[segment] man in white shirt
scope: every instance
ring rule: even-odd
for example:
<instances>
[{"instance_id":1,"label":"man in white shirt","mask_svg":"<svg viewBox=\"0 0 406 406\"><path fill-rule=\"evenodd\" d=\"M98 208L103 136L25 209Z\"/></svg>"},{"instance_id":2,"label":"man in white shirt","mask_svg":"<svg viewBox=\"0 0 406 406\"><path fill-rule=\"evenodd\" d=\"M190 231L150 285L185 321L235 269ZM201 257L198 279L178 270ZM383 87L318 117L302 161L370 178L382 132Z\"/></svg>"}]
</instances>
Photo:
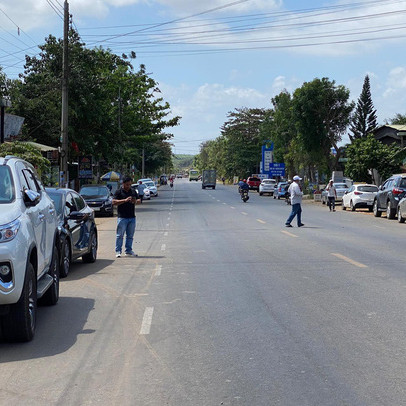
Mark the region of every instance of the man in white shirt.
<instances>
[{"instance_id":1,"label":"man in white shirt","mask_svg":"<svg viewBox=\"0 0 406 406\"><path fill-rule=\"evenodd\" d=\"M330 180L328 186L327 184L326 190L328 193L327 198L328 196L328 206L330 210L335 212L335 199L337 198L337 194L336 189L333 183L333 180Z\"/></svg>"},{"instance_id":2,"label":"man in white shirt","mask_svg":"<svg viewBox=\"0 0 406 406\"><path fill-rule=\"evenodd\" d=\"M288 190L290 197L291 201L292 209L291 213L285 224L286 227L292 227L291 223L295 216L297 216L297 224L299 228L305 225L301 221L301 211L302 213L301 205L303 193L299 183L302 179L297 175L293 177L293 181Z\"/></svg>"}]
</instances>

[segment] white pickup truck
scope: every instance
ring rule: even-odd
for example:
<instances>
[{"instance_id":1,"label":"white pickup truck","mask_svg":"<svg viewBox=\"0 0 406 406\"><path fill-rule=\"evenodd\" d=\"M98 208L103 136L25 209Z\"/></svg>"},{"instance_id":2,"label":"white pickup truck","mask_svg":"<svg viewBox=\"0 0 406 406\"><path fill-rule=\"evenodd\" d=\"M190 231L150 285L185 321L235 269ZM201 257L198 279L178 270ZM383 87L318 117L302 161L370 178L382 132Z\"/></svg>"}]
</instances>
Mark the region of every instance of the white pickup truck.
<instances>
[{"instance_id":1,"label":"white pickup truck","mask_svg":"<svg viewBox=\"0 0 406 406\"><path fill-rule=\"evenodd\" d=\"M30 341L34 336L36 324L37 306L37 299L46 305L53 305L57 303L59 296L59 254L57 246L57 229L58 225L56 211L52 201L45 191L32 165L21 159L9 155L4 158L0 157L0 329L1 337L7 341Z\"/></svg>"}]
</instances>

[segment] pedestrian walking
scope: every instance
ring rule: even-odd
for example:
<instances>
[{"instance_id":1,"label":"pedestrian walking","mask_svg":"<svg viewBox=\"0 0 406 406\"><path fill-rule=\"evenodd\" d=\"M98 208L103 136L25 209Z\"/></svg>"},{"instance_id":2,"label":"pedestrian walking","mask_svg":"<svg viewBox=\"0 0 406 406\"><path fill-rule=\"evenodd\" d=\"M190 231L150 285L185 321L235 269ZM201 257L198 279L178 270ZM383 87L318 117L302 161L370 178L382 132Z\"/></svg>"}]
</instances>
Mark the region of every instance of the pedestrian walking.
<instances>
[{"instance_id":1,"label":"pedestrian walking","mask_svg":"<svg viewBox=\"0 0 406 406\"><path fill-rule=\"evenodd\" d=\"M331 211L335 212L335 201L337 197L337 195L336 188L335 188L333 180L331 179L329 182L329 183L326 188L328 200L328 206L331 213Z\"/></svg>"},{"instance_id":2,"label":"pedestrian walking","mask_svg":"<svg viewBox=\"0 0 406 406\"><path fill-rule=\"evenodd\" d=\"M136 224L135 205L139 200L136 191L131 187L132 179L129 177L123 177L122 186L115 193L113 199L113 205L117 205L118 214L116 234L116 241L115 252L117 258L121 257L124 235L126 236L125 247L125 256L137 257L132 248L133 240Z\"/></svg>"},{"instance_id":3,"label":"pedestrian walking","mask_svg":"<svg viewBox=\"0 0 406 406\"><path fill-rule=\"evenodd\" d=\"M292 227L291 223L296 215L297 217L297 224L299 228L305 225L301 221L301 216L302 210L301 206L302 198L303 194L302 189L299 183L302 179L297 175L293 177L293 181L288 190L290 196L292 209L290 215L286 221L285 226L288 227Z\"/></svg>"},{"instance_id":4,"label":"pedestrian walking","mask_svg":"<svg viewBox=\"0 0 406 406\"><path fill-rule=\"evenodd\" d=\"M142 184L142 181L139 181L139 184L137 188L138 192L139 200L140 198L140 203L142 204L144 197L144 190L147 186L144 184Z\"/></svg>"}]
</instances>

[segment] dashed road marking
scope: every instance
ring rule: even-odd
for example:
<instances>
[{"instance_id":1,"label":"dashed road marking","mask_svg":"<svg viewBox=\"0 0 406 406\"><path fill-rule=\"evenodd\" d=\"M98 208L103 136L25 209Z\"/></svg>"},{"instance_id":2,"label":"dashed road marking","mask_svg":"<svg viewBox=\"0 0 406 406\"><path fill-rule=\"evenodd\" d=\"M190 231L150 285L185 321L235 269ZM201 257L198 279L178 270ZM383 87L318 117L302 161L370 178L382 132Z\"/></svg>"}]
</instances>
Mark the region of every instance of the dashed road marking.
<instances>
[{"instance_id":1,"label":"dashed road marking","mask_svg":"<svg viewBox=\"0 0 406 406\"><path fill-rule=\"evenodd\" d=\"M266 222L260 219L257 219L258 222L262 224L266 224Z\"/></svg>"},{"instance_id":2,"label":"dashed road marking","mask_svg":"<svg viewBox=\"0 0 406 406\"><path fill-rule=\"evenodd\" d=\"M165 251L166 249L166 244L162 244L161 247L161 251Z\"/></svg>"},{"instance_id":3,"label":"dashed road marking","mask_svg":"<svg viewBox=\"0 0 406 406\"><path fill-rule=\"evenodd\" d=\"M164 232L164 236L168 236L168 232Z\"/></svg>"},{"instance_id":4,"label":"dashed road marking","mask_svg":"<svg viewBox=\"0 0 406 406\"><path fill-rule=\"evenodd\" d=\"M228 204L223 202L223 205L227 205Z\"/></svg>"},{"instance_id":5,"label":"dashed road marking","mask_svg":"<svg viewBox=\"0 0 406 406\"><path fill-rule=\"evenodd\" d=\"M143 318L140 331L140 335L148 335L150 332L152 322L152 318L154 310L154 307L146 307Z\"/></svg>"},{"instance_id":6,"label":"dashed road marking","mask_svg":"<svg viewBox=\"0 0 406 406\"><path fill-rule=\"evenodd\" d=\"M246 215L247 215L249 214L245 212L241 212L241 214Z\"/></svg>"},{"instance_id":7,"label":"dashed road marking","mask_svg":"<svg viewBox=\"0 0 406 406\"><path fill-rule=\"evenodd\" d=\"M230 207L231 209L235 209L235 207L231 206Z\"/></svg>"},{"instance_id":8,"label":"dashed road marking","mask_svg":"<svg viewBox=\"0 0 406 406\"><path fill-rule=\"evenodd\" d=\"M297 238L298 236L294 234L284 230L281 231L281 232L291 237L295 237Z\"/></svg>"},{"instance_id":9,"label":"dashed road marking","mask_svg":"<svg viewBox=\"0 0 406 406\"><path fill-rule=\"evenodd\" d=\"M161 274L162 269L162 265L156 265L155 274L155 276L160 276Z\"/></svg>"},{"instance_id":10,"label":"dashed road marking","mask_svg":"<svg viewBox=\"0 0 406 406\"><path fill-rule=\"evenodd\" d=\"M345 256L341 254L337 253L332 253L330 254L349 263L357 267L362 268L367 268L367 265L363 264Z\"/></svg>"}]
</instances>

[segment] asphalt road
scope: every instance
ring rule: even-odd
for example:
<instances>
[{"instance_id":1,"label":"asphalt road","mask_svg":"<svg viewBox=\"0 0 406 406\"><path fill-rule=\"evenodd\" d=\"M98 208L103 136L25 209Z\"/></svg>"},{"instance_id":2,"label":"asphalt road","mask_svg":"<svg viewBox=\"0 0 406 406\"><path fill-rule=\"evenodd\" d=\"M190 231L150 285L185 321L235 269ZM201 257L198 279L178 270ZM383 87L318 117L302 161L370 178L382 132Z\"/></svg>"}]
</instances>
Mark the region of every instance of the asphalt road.
<instances>
[{"instance_id":1,"label":"asphalt road","mask_svg":"<svg viewBox=\"0 0 406 406\"><path fill-rule=\"evenodd\" d=\"M253 406L406 405L406 251L404 247L405 225L366 213L330 212L322 205L309 202L303 204L303 228L284 228L290 209L284 202L251 192L248 204L241 201L235 187L218 185L216 190L201 190L201 184L177 179L174 188L161 187L158 197L137 207L137 227L134 248L139 258L114 258L115 219L99 218L99 254L95 264L74 263L68 278L61 281L61 297L56 307L39 309L37 331L33 342L25 344L0 344L0 365L3 384L0 393L0 405L166 405L177 406L246 405Z\"/></svg>"}]
</instances>

